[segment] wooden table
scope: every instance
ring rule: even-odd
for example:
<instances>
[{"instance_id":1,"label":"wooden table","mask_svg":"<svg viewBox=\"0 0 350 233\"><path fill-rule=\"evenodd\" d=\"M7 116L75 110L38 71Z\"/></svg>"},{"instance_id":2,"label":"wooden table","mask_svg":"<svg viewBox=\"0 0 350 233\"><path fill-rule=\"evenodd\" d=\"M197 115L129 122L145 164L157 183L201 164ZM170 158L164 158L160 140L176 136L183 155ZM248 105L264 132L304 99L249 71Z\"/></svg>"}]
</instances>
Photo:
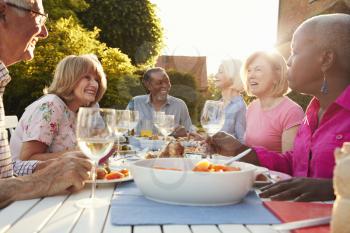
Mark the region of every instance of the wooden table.
<instances>
[{"instance_id":1,"label":"wooden table","mask_svg":"<svg viewBox=\"0 0 350 233\"><path fill-rule=\"evenodd\" d=\"M94 209L81 209L75 206L75 202L79 199L89 197L91 192L91 186L87 184L85 189L77 193L65 196L59 196L15 202L0 211L0 233L8 232L15 233L29 233L33 232L48 233L63 233L67 232L92 233L107 233L111 232L116 233L211 233L274 233L278 232L268 225L169 225L133 226L115 226L111 224L110 217L110 206ZM96 191L96 196L111 201L115 185L116 184L103 184L99 185Z\"/></svg>"}]
</instances>

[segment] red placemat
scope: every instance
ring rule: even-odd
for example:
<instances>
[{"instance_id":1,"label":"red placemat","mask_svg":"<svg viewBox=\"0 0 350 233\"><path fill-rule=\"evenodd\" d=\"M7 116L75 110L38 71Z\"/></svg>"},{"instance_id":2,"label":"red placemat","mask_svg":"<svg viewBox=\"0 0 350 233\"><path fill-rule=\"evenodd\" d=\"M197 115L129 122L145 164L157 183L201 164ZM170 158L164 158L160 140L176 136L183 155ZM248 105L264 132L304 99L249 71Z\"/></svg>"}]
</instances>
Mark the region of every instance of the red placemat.
<instances>
[{"instance_id":1,"label":"red placemat","mask_svg":"<svg viewBox=\"0 0 350 233\"><path fill-rule=\"evenodd\" d=\"M330 216L332 211L333 204L314 203L306 202L298 202L276 201L265 201L263 204L277 217L284 223L294 221L302 220L310 218L314 218ZM311 227L299 229L292 231L295 233L329 233L330 229L329 225L325 225L321 226Z\"/></svg>"}]
</instances>

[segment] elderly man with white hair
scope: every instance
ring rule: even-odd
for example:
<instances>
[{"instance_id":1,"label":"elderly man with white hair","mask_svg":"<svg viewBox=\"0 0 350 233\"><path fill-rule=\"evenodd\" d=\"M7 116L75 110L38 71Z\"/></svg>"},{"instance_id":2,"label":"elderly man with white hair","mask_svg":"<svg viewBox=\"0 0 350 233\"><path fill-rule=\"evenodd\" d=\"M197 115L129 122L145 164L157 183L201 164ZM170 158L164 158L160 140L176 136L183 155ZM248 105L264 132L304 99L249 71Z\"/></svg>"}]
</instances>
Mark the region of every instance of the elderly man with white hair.
<instances>
[{"instance_id":1,"label":"elderly man with white hair","mask_svg":"<svg viewBox=\"0 0 350 233\"><path fill-rule=\"evenodd\" d=\"M11 80L7 67L20 61L27 60L31 60L34 56L35 46L39 39L43 39L47 37L48 33L45 23L48 16L43 10L42 0L0 0L0 208L16 200L27 199L70 192L78 190L82 188L84 184L84 180L88 179L88 172L91 167L90 161L79 152L72 152L61 158L49 160L44 162L32 161L12 161L8 143L7 133L4 127L4 121L5 115L3 105L3 94L6 86ZM21 176L14 177L16 174Z\"/></svg>"}]
</instances>

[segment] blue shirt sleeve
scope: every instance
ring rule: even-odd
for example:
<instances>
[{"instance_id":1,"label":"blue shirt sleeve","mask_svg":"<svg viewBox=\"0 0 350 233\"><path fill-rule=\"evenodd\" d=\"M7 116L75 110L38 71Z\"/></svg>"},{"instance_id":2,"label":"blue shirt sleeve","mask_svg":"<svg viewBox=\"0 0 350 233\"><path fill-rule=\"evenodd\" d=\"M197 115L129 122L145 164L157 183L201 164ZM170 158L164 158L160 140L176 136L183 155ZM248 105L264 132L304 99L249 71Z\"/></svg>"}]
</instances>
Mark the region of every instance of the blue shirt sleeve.
<instances>
[{"instance_id":1,"label":"blue shirt sleeve","mask_svg":"<svg viewBox=\"0 0 350 233\"><path fill-rule=\"evenodd\" d=\"M134 99L131 99L126 108L128 110L134 111Z\"/></svg>"}]
</instances>

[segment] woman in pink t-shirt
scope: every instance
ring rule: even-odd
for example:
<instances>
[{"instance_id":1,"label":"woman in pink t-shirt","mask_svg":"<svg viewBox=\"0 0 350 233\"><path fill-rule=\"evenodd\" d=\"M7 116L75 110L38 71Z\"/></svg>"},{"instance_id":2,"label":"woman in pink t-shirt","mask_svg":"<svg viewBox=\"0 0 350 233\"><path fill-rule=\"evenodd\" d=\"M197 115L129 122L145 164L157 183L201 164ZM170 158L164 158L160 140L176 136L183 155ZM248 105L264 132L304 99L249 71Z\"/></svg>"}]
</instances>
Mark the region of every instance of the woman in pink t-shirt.
<instances>
[{"instance_id":1,"label":"woman in pink t-shirt","mask_svg":"<svg viewBox=\"0 0 350 233\"><path fill-rule=\"evenodd\" d=\"M242 77L246 92L251 96L258 97L248 107L246 116L247 124L245 136L245 144L249 146L261 146L271 151L280 152L285 152L292 149L297 130L304 116L304 112L300 106L284 95L288 93L288 85L286 71L286 63L283 57L276 52L266 52L260 51L254 53L248 57L242 69Z\"/></svg>"}]
</instances>

